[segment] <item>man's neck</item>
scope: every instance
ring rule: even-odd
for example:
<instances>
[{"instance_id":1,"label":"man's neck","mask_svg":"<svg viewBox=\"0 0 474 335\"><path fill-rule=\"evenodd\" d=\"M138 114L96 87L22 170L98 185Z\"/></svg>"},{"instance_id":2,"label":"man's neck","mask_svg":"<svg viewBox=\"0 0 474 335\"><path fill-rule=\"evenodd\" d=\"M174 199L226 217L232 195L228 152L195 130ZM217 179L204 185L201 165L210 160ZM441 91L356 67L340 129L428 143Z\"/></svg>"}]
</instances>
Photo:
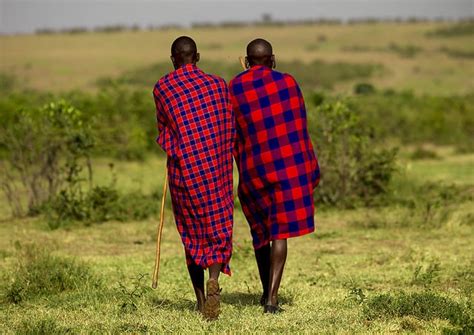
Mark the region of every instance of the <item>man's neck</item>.
<instances>
[{"instance_id":1,"label":"man's neck","mask_svg":"<svg viewBox=\"0 0 474 335\"><path fill-rule=\"evenodd\" d=\"M196 64L196 62L184 62L179 64L174 68L177 69L178 69L187 65L191 65L195 66Z\"/></svg>"}]
</instances>

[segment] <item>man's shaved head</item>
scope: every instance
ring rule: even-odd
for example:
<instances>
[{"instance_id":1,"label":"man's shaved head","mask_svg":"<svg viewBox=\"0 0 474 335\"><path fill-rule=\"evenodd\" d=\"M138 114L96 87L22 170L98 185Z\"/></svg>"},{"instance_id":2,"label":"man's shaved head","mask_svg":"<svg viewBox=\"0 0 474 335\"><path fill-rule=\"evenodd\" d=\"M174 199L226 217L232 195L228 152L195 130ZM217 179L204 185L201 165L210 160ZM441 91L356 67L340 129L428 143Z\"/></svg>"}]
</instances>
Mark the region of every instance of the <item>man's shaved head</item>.
<instances>
[{"instance_id":1,"label":"man's shaved head","mask_svg":"<svg viewBox=\"0 0 474 335\"><path fill-rule=\"evenodd\" d=\"M259 38L250 42L247 47L247 56L252 57L256 57L271 56L273 53L272 47L270 43L263 39Z\"/></svg>"},{"instance_id":2,"label":"man's shaved head","mask_svg":"<svg viewBox=\"0 0 474 335\"><path fill-rule=\"evenodd\" d=\"M172 43L171 48L171 59L176 69L183 65L191 63L194 64L199 60L199 54L197 51L197 46L194 40L187 36L180 36Z\"/></svg>"},{"instance_id":3,"label":"man's shaved head","mask_svg":"<svg viewBox=\"0 0 474 335\"><path fill-rule=\"evenodd\" d=\"M257 65L266 65L270 67L274 67L274 58L272 46L269 42L263 39L259 38L250 42L247 46L247 60L250 66Z\"/></svg>"}]
</instances>

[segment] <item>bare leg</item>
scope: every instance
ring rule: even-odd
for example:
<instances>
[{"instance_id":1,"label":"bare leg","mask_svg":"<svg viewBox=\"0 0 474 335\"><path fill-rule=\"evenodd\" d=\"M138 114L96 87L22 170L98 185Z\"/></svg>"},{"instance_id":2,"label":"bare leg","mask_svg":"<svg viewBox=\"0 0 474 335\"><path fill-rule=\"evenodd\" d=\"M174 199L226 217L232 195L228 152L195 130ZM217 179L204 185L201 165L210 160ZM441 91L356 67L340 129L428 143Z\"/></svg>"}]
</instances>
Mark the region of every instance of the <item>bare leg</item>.
<instances>
[{"instance_id":1,"label":"bare leg","mask_svg":"<svg viewBox=\"0 0 474 335\"><path fill-rule=\"evenodd\" d=\"M216 264L212 264L209 268L209 278L212 279L218 280L219 276L220 273L223 266L223 264L217 263Z\"/></svg>"},{"instance_id":2,"label":"bare leg","mask_svg":"<svg viewBox=\"0 0 474 335\"><path fill-rule=\"evenodd\" d=\"M204 286L204 270L199 266L193 263L190 265L188 265L188 271L192 282L196 297L197 301L197 306L198 310L202 312L204 305L205 301Z\"/></svg>"},{"instance_id":3,"label":"bare leg","mask_svg":"<svg viewBox=\"0 0 474 335\"><path fill-rule=\"evenodd\" d=\"M267 300L266 304L276 306L278 303L278 292L287 256L287 242L286 238L281 240L276 240L272 242L271 253L270 282Z\"/></svg>"},{"instance_id":4,"label":"bare leg","mask_svg":"<svg viewBox=\"0 0 474 335\"><path fill-rule=\"evenodd\" d=\"M270 243L260 248L255 250L255 255L259 272L259 274L263 290L263 294L259 304L265 305L268 294L269 284L270 269L271 259L271 248Z\"/></svg>"}]
</instances>

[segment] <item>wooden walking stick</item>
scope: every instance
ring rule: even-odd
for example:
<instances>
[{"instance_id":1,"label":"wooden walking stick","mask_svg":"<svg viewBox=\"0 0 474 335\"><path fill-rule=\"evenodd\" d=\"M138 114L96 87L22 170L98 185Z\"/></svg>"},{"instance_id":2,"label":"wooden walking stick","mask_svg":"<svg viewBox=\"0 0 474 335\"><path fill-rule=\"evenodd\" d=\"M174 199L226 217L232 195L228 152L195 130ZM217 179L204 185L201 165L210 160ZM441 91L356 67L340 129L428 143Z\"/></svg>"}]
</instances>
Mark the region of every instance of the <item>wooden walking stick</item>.
<instances>
[{"instance_id":1,"label":"wooden walking stick","mask_svg":"<svg viewBox=\"0 0 474 335\"><path fill-rule=\"evenodd\" d=\"M153 275L152 284L152 288L156 290L157 284L158 276L160 261L160 252L162 232L164 220L164 216L165 202L167 190L168 180L168 172L169 171L165 170L165 179L163 189L162 200L161 205L160 220L158 226L157 233L156 252L155 265Z\"/></svg>"},{"instance_id":2,"label":"wooden walking stick","mask_svg":"<svg viewBox=\"0 0 474 335\"><path fill-rule=\"evenodd\" d=\"M242 67L245 72L246 68L246 67L244 59L242 56L239 56L239 60Z\"/></svg>"}]
</instances>

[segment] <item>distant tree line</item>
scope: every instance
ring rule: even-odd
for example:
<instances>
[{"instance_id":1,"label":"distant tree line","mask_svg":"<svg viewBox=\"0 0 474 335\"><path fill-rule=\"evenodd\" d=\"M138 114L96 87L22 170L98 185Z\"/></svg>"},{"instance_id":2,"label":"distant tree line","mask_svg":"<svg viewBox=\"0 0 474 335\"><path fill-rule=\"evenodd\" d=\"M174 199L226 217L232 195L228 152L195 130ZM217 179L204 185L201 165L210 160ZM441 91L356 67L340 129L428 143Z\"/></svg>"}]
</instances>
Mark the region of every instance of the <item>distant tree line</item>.
<instances>
[{"instance_id":1,"label":"distant tree line","mask_svg":"<svg viewBox=\"0 0 474 335\"><path fill-rule=\"evenodd\" d=\"M257 26L283 26L306 25L322 25L365 24L372 24L384 22L403 23L442 22L452 22L457 24L454 29L444 28L440 31L433 31L434 35L450 35L458 33L469 34L473 31L472 26L474 26L474 18L455 20L447 19L442 17L431 19L415 17L403 18L374 18L370 17L362 18L354 18L346 20L331 18L316 18L283 20L275 19L268 13L263 13L260 20L248 21L240 21L204 22L195 22L191 24L191 28L223 28L234 27ZM186 28L186 25L175 24L151 25L141 26L137 24L130 25L122 24L115 24L88 28L79 26L75 27L57 29L51 28L40 28L35 31L36 34L59 34L63 33L70 34L76 34L94 32L111 33L129 31L150 31L159 30L182 29Z\"/></svg>"}]
</instances>

